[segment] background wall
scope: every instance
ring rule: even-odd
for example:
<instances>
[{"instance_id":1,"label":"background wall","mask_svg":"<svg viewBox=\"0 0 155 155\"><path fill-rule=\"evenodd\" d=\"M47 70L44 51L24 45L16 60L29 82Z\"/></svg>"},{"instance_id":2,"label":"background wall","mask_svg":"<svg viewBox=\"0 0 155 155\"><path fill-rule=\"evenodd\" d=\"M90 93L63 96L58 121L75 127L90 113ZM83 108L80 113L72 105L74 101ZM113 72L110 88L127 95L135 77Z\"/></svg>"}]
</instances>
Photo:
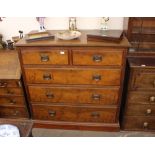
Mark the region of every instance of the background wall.
<instances>
[{"instance_id":1,"label":"background wall","mask_svg":"<svg viewBox=\"0 0 155 155\"><path fill-rule=\"evenodd\" d=\"M23 30L25 34L31 31L32 30L37 30L39 29L39 25L35 17L7 17L2 19L4 20L1 22L0 23L0 32L3 36L3 40L11 39L13 35L14 36L18 36L19 35L18 31L21 30ZM99 17L94 18L86 17L77 17L77 28L80 29L100 29L100 24L101 18ZM47 17L45 20L45 25L46 29L68 29L68 18L66 17ZM109 29L123 29L123 17L110 17L108 24Z\"/></svg>"}]
</instances>

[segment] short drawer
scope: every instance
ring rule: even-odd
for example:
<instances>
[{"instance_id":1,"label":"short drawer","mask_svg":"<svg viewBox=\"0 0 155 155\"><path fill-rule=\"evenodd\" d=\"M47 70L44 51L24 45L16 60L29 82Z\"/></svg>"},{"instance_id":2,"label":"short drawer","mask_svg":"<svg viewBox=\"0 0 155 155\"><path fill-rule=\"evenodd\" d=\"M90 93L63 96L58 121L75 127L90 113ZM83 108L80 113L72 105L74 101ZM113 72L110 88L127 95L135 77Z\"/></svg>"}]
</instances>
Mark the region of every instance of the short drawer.
<instances>
[{"instance_id":1,"label":"short drawer","mask_svg":"<svg viewBox=\"0 0 155 155\"><path fill-rule=\"evenodd\" d=\"M0 117L3 118L28 118L28 113L26 109L22 107L0 107Z\"/></svg>"},{"instance_id":2,"label":"short drawer","mask_svg":"<svg viewBox=\"0 0 155 155\"><path fill-rule=\"evenodd\" d=\"M114 65L117 66L121 66L122 64L123 54L123 50L117 49L105 49L91 50L87 49L89 50L73 50L73 64L76 65L92 65L99 66L97 65L110 66Z\"/></svg>"},{"instance_id":3,"label":"short drawer","mask_svg":"<svg viewBox=\"0 0 155 155\"><path fill-rule=\"evenodd\" d=\"M132 81L132 83L131 88L142 89L155 89L155 69L143 69L145 70L137 71L134 75Z\"/></svg>"},{"instance_id":4,"label":"short drawer","mask_svg":"<svg viewBox=\"0 0 155 155\"><path fill-rule=\"evenodd\" d=\"M128 96L128 102L129 106L131 103L132 105L135 104L150 104L154 105L153 104L155 105L155 92L151 91L129 91Z\"/></svg>"},{"instance_id":5,"label":"short drawer","mask_svg":"<svg viewBox=\"0 0 155 155\"><path fill-rule=\"evenodd\" d=\"M116 112L117 111L116 108L92 108L88 107L66 106L48 106L38 105L34 105L32 106L33 110L33 115L34 119L46 120L61 121L79 122L98 122L107 123L111 123L115 122Z\"/></svg>"},{"instance_id":6,"label":"short drawer","mask_svg":"<svg viewBox=\"0 0 155 155\"><path fill-rule=\"evenodd\" d=\"M33 102L39 102L46 103L44 102L51 103L60 103L77 104L81 104L100 105L116 105L118 101L118 97L119 89L106 89L96 88L88 88L70 87L53 87L29 86L28 89L29 89L30 99Z\"/></svg>"},{"instance_id":7,"label":"short drawer","mask_svg":"<svg viewBox=\"0 0 155 155\"><path fill-rule=\"evenodd\" d=\"M155 105L129 105L131 106L127 106L126 113L125 115L128 116L155 116Z\"/></svg>"},{"instance_id":8,"label":"short drawer","mask_svg":"<svg viewBox=\"0 0 155 155\"><path fill-rule=\"evenodd\" d=\"M25 68L26 81L30 84L53 84L86 84L103 85L107 85L118 86L120 85L121 69L97 69L75 68L63 68L65 69L57 68L46 69L30 68Z\"/></svg>"},{"instance_id":9,"label":"short drawer","mask_svg":"<svg viewBox=\"0 0 155 155\"><path fill-rule=\"evenodd\" d=\"M138 116L140 117L134 116L136 117L131 116L128 116L124 117L124 120L122 125L123 129L128 130L140 130L144 131L155 130L155 117L142 117Z\"/></svg>"},{"instance_id":10,"label":"short drawer","mask_svg":"<svg viewBox=\"0 0 155 155\"><path fill-rule=\"evenodd\" d=\"M22 87L22 85L20 81L18 80L1 80L0 78L0 88L13 87Z\"/></svg>"},{"instance_id":11,"label":"short drawer","mask_svg":"<svg viewBox=\"0 0 155 155\"><path fill-rule=\"evenodd\" d=\"M20 106L24 107L25 105L25 101L24 97L19 97L15 96L17 97L11 96L13 97L10 96L8 97L0 97L0 106Z\"/></svg>"},{"instance_id":12,"label":"short drawer","mask_svg":"<svg viewBox=\"0 0 155 155\"><path fill-rule=\"evenodd\" d=\"M23 95L23 90L20 88L13 88L7 87L5 88L0 88L0 96L3 95L10 95L8 96L13 95Z\"/></svg>"},{"instance_id":13,"label":"short drawer","mask_svg":"<svg viewBox=\"0 0 155 155\"><path fill-rule=\"evenodd\" d=\"M23 64L42 64L59 65L67 65L68 63L68 52L67 50L55 49L56 50L52 49L54 50L44 50L38 51L32 50L22 51L22 56Z\"/></svg>"}]
</instances>

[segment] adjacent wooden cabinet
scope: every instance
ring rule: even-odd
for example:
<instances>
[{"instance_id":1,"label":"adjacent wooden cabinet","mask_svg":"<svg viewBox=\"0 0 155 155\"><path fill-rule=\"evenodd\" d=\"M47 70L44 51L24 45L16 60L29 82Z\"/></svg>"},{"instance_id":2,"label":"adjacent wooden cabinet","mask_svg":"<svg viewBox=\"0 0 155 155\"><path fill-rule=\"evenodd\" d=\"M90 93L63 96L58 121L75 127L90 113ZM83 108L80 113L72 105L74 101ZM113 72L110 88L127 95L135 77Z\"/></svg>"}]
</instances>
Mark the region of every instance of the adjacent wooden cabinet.
<instances>
[{"instance_id":1,"label":"adjacent wooden cabinet","mask_svg":"<svg viewBox=\"0 0 155 155\"><path fill-rule=\"evenodd\" d=\"M13 52L1 51L0 54L0 63L1 61L0 68L0 118L29 118L29 116L26 102L23 88L21 78L21 70L18 57L18 53L17 52Z\"/></svg>"},{"instance_id":2,"label":"adjacent wooden cabinet","mask_svg":"<svg viewBox=\"0 0 155 155\"><path fill-rule=\"evenodd\" d=\"M146 57L141 57L137 58L131 57L132 58L128 58L130 72L127 93L126 101L122 116L123 118L122 125L122 129L129 130L137 130L148 131L155 130L155 57L150 58Z\"/></svg>"},{"instance_id":3,"label":"adjacent wooden cabinet","mask_svg":"<svg viewBox=\"0 0 155 155\"><path fill-rule=\"evenodd\" d=\"M57 40L57 39L45 41L40 41L28 43L23 39L19 41L16 45L19 52L25 86L27 91L29 104L31 108L32 117L35 127L42 127L74 129L101 130L115 131L120 129L119 120L119 112L124 76L127 48L130 46L125 36L120 43L87 41L86 35L92 31L81 31L82 35L80 39L69 41ZM54 34L58 31L50 31Z\"/></svg>"},{"instance_id":4,"label":"adjacent wooden cabinet","mask_svg":"<svg viewBox=\"0 0 155 155\"><path fill-rule=\"evenodd\" d=\"M124 29L127 37L131 44L132 44L132 48L129 49L132 51L151 50L155 50L155 17L131 17L127 18L127 16L124 20Z\"/></svg>"}]
</instances>

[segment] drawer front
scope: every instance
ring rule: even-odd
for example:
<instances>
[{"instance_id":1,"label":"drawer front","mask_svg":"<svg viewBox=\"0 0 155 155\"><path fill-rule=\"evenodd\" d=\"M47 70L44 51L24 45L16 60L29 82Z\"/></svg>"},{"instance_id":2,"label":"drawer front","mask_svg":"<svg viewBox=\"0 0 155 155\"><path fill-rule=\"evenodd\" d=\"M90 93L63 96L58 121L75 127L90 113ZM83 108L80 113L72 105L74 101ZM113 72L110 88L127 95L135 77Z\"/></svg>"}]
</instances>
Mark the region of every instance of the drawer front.
<instances>
[{"instance_id":1,"label":"drawer front","mask_svg":"<svg viewBox=\"0 0 155 155\"><path fill-rule=\"evenodd\" d=\"M149 91L145 92L147 91L130 91L128 94L128 104L152 104L153 105L154 104L155 106L155 92Z\"/></svg>"},{"instance_id":2,"label":"drawer front","mask_svg":"<svg viewBox=\"0 0 155 155\"><path fill-rule=\"evenodd\" d=\"M129 116L155 116L155 106L151 105L131 105L127 107L126 111L126 115Z\"/></svg>"},{"instance_id":3,"label":"drawer front","mask_svg":"<svg viewBox=\"0 0 155 155\"><path fill-rule=\"evenodd\" d=\"M23 95L23 90L20 88L11 88L7 87L9 88L5 87L7 88L0 88L0 96L3 95Z\"/></svg>"},{"instance_id":4,"label":"drawer front","mask_svg":"<svg viewBox=\"0 0 155 155\"><path fill-rule=\"evenodd\" d=\"M10 97L0 97L0 106L20 106L24 107L25 105L25 101L24 97L14 97L8 96Z\"/></svg>"},{"instance_id":5,"label":"drawer front","mask_svg":"<svg viewBox=\"0 0 155 155\"><path fill-rule=\"evenodd\" d=\"M100 49L98 50L73 50L73 64L76 65L97 65L97 66L99 65L108 66L112 65L121 66L122 64L123 55L123 51L122 50L114 49Z\"/></svg>"},{"instance_id":6,"label":"drawer front","mask_svg":"<svg viewBox=\"0 0 155 155\"><path fill-rule=\"evenodd\" d=\"M57 103L61 103L78 104L82 104L99 105L115 105L117 104L119 89L111 89L87 88L63 87L40 87L30 86L28 87L30 95L30 100L33 102L38 102Z\"/></svg>"},{"instance_id":7,"label":"drawer front","mask_svg":"<svg viewBox=\"0 0 155 155\"><path fill-rule=\"evenodd\" d=\"M48 69L41 69L33 68L35 69L27 68L25 70L26 79L29 84L52 84L87 84L102 85L106 85L119 86L120 84L121 70L119 69L73 69L75 68L65 69L56 68Z\"/></svg>"},{"instance_id":8,"label":"drawer front","mask_svg":"<svg viewBox=\"0 0 155 155\"><path fill-rule=\"evenodd\" d=\"M151 130L155 130L155 117L139 117L141 116L137 117L132 117L126 116L125 118L124 116L124 121L123 128L129 130L145 130L143 131Z\"/></svg>"},{"instance_id":9,"label":"drawer front","mask_svg":"<svg viewBox=\"0 0 155 155\"><path fill-rule=\"evenodd\" d=\"M60 65L64 65L62 64L67 65L68 63L68 51L66 50L57 50L45 51L47 50L43 51L44 50L40 51L36 51L32 50L33 51L22 51L22 54L23 64L43 64Z\"/></svg>"},{"instance_id":10,"label":"drawer front","mask_svg":"<svg viewBox=\"0 0 155 155\"><path fill-rule=\"evenodd\" d=\"M111 123L115 122L116 112L116 108L95 108L85 107L81 107L71 106L73 107L65 106L49 106L37 105L33 105L33 113L34 119L47 120L59 121L82 122L98 122L107 123Z\"/></svg>"},{"instance_id":11,"label":"drawer front","mask_svg":"<svg viewBox=\"0 0 155 155\"><path fill-rule=\"evenodd\" d=\"M3 117L6 118L28 118L28 114L26 109L21 107L20 108L18 107L19 108L15 107L14 108L12 107L0 107L0 117L3 118Z\"/></svg>"},{"instance_id":12,"label":"drawer front","mask_svg":"<svg viewBox=\"0 0 155 155\"><path fill-rule=\"evenodd\" d=\"M132 82L132 87L138 89L155 89L155 70L151 69L153 70L145 69L147 70L142 71L137 74L135 74L133 79Z\"/></svg>"},{"instance_id":13,"label":"drawer front","mask_svg":"<svg viewBox=\"0 0 155 155\"><path fill-rule=\"evenodd\" d=\"M0 88L13 87L22 87L21 82L17 80L0 80Z\"/></svg>"}]
</instances>

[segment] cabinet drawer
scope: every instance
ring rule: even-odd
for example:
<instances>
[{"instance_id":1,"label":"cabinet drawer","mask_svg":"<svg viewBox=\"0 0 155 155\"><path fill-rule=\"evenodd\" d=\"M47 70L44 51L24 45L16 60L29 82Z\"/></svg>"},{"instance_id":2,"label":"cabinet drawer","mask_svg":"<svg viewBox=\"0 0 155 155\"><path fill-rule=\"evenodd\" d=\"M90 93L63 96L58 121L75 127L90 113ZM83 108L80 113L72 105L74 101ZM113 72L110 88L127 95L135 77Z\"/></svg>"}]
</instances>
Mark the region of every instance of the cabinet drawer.
<instances>
[{"instance_id":1,"label":"cabinet drawer","mask_svg":"<svg viewBox=\"0 0 155 155\"><path fill-rule=\"evenodd\" d=\"M97 50L73 50L73 64L76 65L99 65L108 66L113 65L120 66L122 65L123 51L124 50L114 49L101 49Z\"/></svg>"},{"instance_id":2,"label":"cabinet drawer","mask_svg":"<svg viewBox=\"0 0 155 155\"><path fill-rule=\"evenodd\" d=\"M0 117L9 118L28 118L28 114L26 109L22 107L0 107Z\"/></svg>"},{"instance_id":3,"label":"cabinet drawer","mask_svg":"<svg viewBox=\"0 0 155 155\"><path fill-rule=\"evenodd\" d=\"M155 117L140 117L140 116L138 117L134 116L136 117L126 116L124 119L124 121L123 128L127 130L145 130L143 131L151 130L155 130Z\"/></svg>"},{"instance_id":4,"label":"cabinet drawer","mask_svg":"<svg viewBox=\"0 0 155 155\"><path fill-rule=\"evenodd\" d=\"M120 84L121 70L119 69L84 69L76 68L78 69L70 68L63 69L59 68L44 69L30 68L26 68L25 71L26 79L29 84L52 84L87 84L102 85L106 85L119 86Z\"/></svg>"},{"instance_id":5,"label":"cabinet drawer","mask_svg":"<svg viewBox=\"0 0 155 155\"><path fill-rule=\"evenodd\" d=\"M139 72L137 72L134 76L134 77L132 81L132 87L138 89L155 89L155 69L146 69L144 70L143 70Z\"/></svg>"},{"instance_id":6,"label":"cabinet drawer","mask_svg":"<svg viewBox=\"0 0 155 155\"><path fill-rule=\"evenodd\" d=\"M18 80L1 80L0 78L0 88L13 87L22 87L21 82Z\"/></svg>"},{"instance_id":7,"label":"cabinet drawer","mask_svg":"<svg viewBox=\"0 0 155 155\"><path fill-rule=\"evenodd\" d=\"M38 102L57 103L61 103L78 104L82 104L99 105L106 105L117 104L119 89L107 89L91 88L87 88L63 87L51 87L29 86L28 89L29 89L30 99L33 102Z\"/></svg>"},{"instance_id":8,"label":"cabinet drawer","mask_svg":"<svg viewBox=\"0 0 155 155\"><path fill-rule=\"evenodd\" d=\"M8 96L10 97L0 97L0 106L20 106L24 107L25 105L25 101L24 97L14 97Z\"/></svg>"},{"instance_id":9,"label":"cabinet drawer","mask_svg":"<svg viewBox=\"0 0 155 155\"><path fill-rule=\"evenodd\" d=\"M117 111L116 108L92 108L88 107L64 106L49 106L37 105L33 105L33 113L34 119L46 120L63 121L68 121L73 122L71 121L78 122L96 122L111 123L115 122L116 112Z\"/></svg>"},{"instance_id":10,"label":"cabinet drawer","mask_svg":"<svg viewBox=\"0 0 155 155\"><path fill-rule=\"evenodd\" d=\"M149 91L145 92L147 91L130 91L128 94L128 104L154 104L155 106L155 92Z\"/></svg>"},{"instance_id":11,"label":"cabinet drawer","mask_svg":"<svg viewBox=\"0 0 155 155\"><path fill-rule=\"evenodd\" d=\"M127 116L155 116L155 105L129 105L131 106L127 106L126 113Z\"/></svg>"},{"instance_id":12,"label":"cabinet drawer","mask_svg":"<svg viewBox=\"0 0 155 155\"><path fill-rule=\"evenodd\" d=\"M7 87L9 88L5 87L7 88L0 88L0 96L3 95L23 95L23 90L20 88L11 88Z\"/></svg>"},{"instance_id":13,"label":"cabinet drawer","mask_svg":"<svg viewBox=\"0 0 155 155\"><path fill-rule=\"evenodd\" d=\"M43 51L45 50L39 51L30 50L28 51L22 51L22 54L23 64L46 64L57 65L61 65L65 64L64 65L68 64L68 51L66 50L47 50Z\"/></svg>"}]
</instances>

